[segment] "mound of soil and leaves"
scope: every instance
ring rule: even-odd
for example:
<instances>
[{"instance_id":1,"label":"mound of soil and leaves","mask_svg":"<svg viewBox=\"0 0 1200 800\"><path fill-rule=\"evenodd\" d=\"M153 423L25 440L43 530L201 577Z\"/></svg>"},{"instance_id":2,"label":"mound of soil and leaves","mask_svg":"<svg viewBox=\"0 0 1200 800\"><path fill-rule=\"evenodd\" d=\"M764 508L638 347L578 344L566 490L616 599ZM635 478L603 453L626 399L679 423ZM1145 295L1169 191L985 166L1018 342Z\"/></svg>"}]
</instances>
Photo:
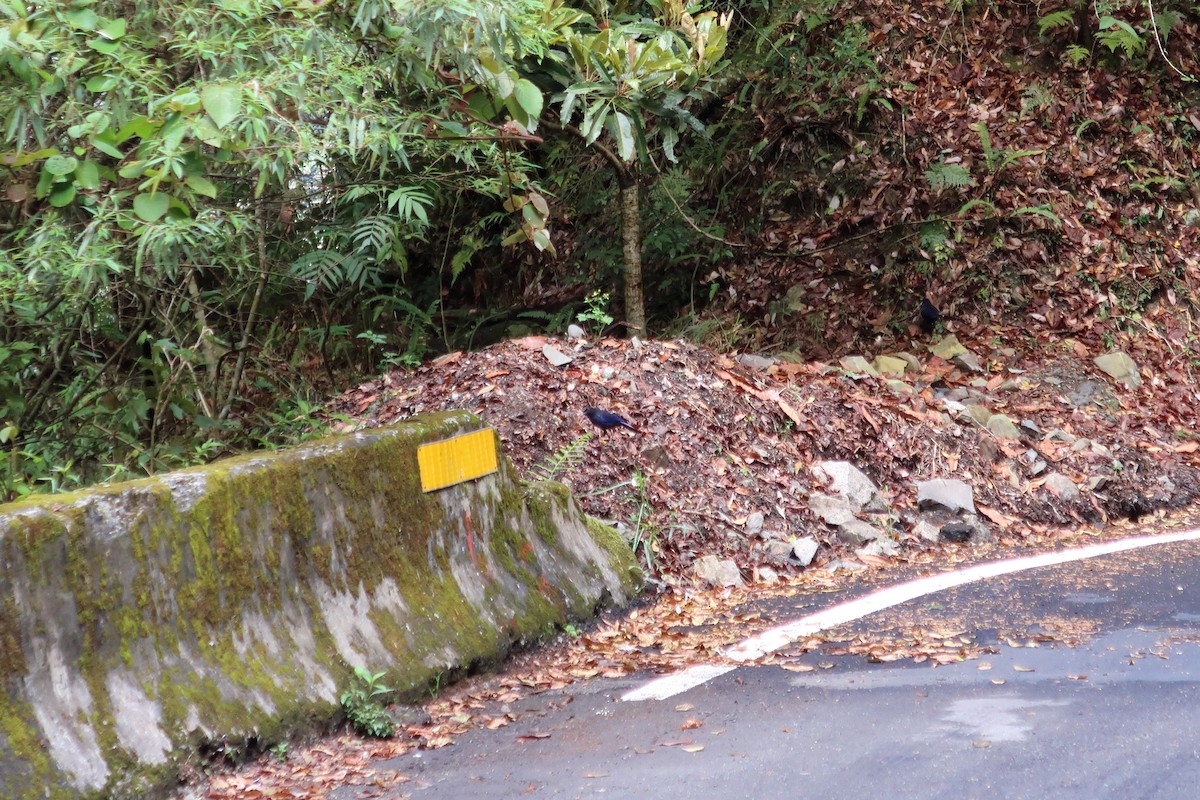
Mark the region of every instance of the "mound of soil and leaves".
<instances>
[{"instance_id":1,"label":"mound of soil and leaves","mask_svg":"<svg viewBox=\"0 0 1200 800\"><path fill-rule=\"evenodd\" d=\"M765 546L770 541L814 535L824 546L816 564L852 555L809 510L807 497L825 488L811 468L819 460L849 461L868 475L899 512L891 527L896 539L918 549L926 544L910 532L917 479L957 477L973 485L981 513L1013 540L1052 524L1100 522L1188 504L1196 496L1200 445L1184 421L1190 410L1171 391L1170 377L1154 375L1135 390L1113 385L1091 363L1089 350L1077 341L1048 360L977 342L985 356L977 372L933 356L917 341L904 378L888 381L821 362L795 363L735 358L679 342L607 340L548 343L573 356L571 363L556 368L542 355L547 339L532 337L470 353L456 352L409 372L392 372L343 394L329 409L348 416L350 426L387 424L420 413L459 408L474 411L497 430L507 454L526 477L550 476L569 484L587 513L621 524L649 570L668 585L688 584L693 561L708 554L735 560L748 580L759 566L799 569L798 563ZM944 401L956 391L1026 423L1024 439L999 439L968 415L951 416ZM625 415L638 429L595 433L581 410L589 405ZM1062 499L1043 486L1048 465L1085 489L1076 497Z\"/></svg>"}]
</instances>

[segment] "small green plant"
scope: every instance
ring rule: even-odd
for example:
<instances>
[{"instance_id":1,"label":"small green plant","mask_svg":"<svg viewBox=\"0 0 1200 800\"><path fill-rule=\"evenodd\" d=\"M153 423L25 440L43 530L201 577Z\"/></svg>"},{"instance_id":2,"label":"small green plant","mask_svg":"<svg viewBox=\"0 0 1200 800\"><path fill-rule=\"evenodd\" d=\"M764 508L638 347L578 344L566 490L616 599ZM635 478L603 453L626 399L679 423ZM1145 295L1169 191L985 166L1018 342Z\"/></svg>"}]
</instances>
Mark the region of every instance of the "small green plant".
<instances>
[{"instance_id":1,"label":"small green plant","mask_svg":"<svg viewBox=\"0 0 1200 800\"><path fill-rule=\"evenodd\" d=\"M648 573L655 573L654 554L657 550L658 528L651 518L653 511L645 474L636 470L631 481L637 493L637 512L632 524L633 536L631 547L636 556L640 548Z\"/></svg>"},{"instance_id":2,"label":"small green plant","mask_svg":"<svg viewBox=\"0 0 1200 800\"><path fill-rule=\"evenodd\" d=\"M384 705L383 698L393 691L379 682L386 673L382 672L373 674L364 668L355 667L355 683L342 694L339 699L344 713L356 732L361 735L376 738L385 738L391 736L394 730L394 724Z\"/></svg>"},{"instance_id":3,"label":"small green plant","mask_svg":"<svg viewBox=\"0 0 1200 800\"><path fill-rule=\"evenodd\" d=\"M939 191L949 188L955 188L960 189L975 186L975 181L965 167L960 164L949 164L939 160L928 168L924 174L932 190Z\"/></svg>"},{"instance_id":4,"label":"small green plant","mask_svg":"<svg viewBox=\"0 0 1200 800\"><path fill-rule=\"evenodd\" d=\"M592 432L586 432L560 448L544 461L532 467L531 472L537 480L555 480L557 476L578 465L583 459L586 453L586 445L593 437Z\"/></svg>"},{"instance_id":5,"label":"small green plant","mask_svg":"<svg viewBox=\"0 0 1200 800\"><path fill-rule=\"evenodd\" d=\"M613 323L614 319L607 311L610 299L610 294L597 290L590 293L585 300L585 309L576 316L580 323L595 322L598 329L602 329Z\"/></svg>"},{"instance_id":6,"label":"small green plant","mask_svg":"<svg viewBox=\"0 0 1200 800\"><path fill-rule=\"evenodd\" d=\"M289 746L287 742L280 742L272 746L268 751L273 758L280 762L285 762L288 760L289 752Z\"/></svg>"},{"instance_id":7,"label":"small green plant","mask_svg":"<svg viewBox=\"0 0 1200 800\"><path fill-rule=\"evenodd\" d=\"M985 122L980 121L973 126L979 137L986 165L990 173L999 173L1008 166L1020 159L1030 156L1042 154L1045 150L1025 150L1011 151L995 147L991 138L990 133Z\"/></svg>"},{"instance_id":8,"label":"small green plant","mask_svg":"<svg viewBox=\"0 0 1200 800\"><path fill-rule=\"evenodd\" d=\"M561 627L564 633L573 638L577 638L582 635L581 630L574 624L569 623Z\"/></svg>"}]
</instances>

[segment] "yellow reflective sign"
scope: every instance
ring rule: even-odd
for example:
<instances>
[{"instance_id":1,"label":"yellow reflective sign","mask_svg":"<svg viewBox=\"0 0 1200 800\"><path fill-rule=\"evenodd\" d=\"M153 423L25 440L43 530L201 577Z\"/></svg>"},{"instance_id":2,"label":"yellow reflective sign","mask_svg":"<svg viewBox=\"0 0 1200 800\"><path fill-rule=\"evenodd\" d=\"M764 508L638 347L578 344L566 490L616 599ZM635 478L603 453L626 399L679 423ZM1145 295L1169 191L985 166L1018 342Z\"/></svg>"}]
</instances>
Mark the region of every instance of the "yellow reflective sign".
<instances>
[{"instance_id":1,"label":"yellow reflective sign","mask_svg":"<svg viewBox=\"0 0 1200 800\"><path fill-rule=\"evenodd\" d=\"M420 476L423 492L429 492L490 474L498 469L494 430L490 428L456 436L448 439L419 446L417 452Z\"/></svg>"}]
</instances>

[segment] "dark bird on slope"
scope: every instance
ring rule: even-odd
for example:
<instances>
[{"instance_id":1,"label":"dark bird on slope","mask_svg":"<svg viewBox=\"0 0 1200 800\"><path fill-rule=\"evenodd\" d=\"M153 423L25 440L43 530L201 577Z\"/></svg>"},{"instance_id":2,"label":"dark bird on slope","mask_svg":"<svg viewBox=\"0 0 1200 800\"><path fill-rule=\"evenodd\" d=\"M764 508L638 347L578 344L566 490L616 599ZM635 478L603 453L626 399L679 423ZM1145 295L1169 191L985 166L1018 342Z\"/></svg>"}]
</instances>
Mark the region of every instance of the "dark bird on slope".
<instances>
[{"instance_id":1,"label":"dark bird on slope","mask_svg":"<svg viewBox=\"0 0 1200 800\"><path fill-rule=\"evenodd\" d=\"M922 330L927 333L932 333L938 320L941 319L941 314L937 307L927 298L924 297L919 307L919 312Z\"/></svg>"},{"instance_id":2,"label":"dark bird on slope","mask_svg":"<svg viewBox=\"0 0 1200 800\"><path fill-rule=\"evenodd\" d=\"M591 422L603 431L607 431L615 427L623 426L636 432L637 429L627 420L616 413L592 407L584 407L583 412Z\"/></svg>"}]
</instances>

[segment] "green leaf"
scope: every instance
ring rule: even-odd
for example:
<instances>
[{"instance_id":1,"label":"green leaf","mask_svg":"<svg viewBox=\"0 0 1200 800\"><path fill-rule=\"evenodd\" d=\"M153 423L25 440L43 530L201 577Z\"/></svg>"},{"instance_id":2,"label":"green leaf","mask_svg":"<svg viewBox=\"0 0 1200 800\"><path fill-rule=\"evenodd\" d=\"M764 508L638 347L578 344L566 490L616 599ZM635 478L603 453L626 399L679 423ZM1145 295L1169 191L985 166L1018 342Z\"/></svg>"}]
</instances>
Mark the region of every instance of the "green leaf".
<instances>
[{"instance_id":1,"label":"green leaf","mask_svg":"<svg viewBox=\"0 0 1200 800\"><path fill-rule=\"evenodd\" d=\"M614 123L612 133L618 145L618 153L623 160L628 161L634 157L636 144L631 120L627 115L621 112L614 112L613 117Z\"/></svg>"},{"instance_id":2,"label":"green leaf","mask_svg":"<svg viewBox=\"0 0 1200 800\"><path fill-rule=\"evenodd\" d=\"M104 55L112 55L119 49L120 45L116 42L106 39L97 37L87 41L88 46L94 50Z\"/></svg>"},{"instance_id":3,"label":"green leaf","mask_svg":"<svg viewBox=\"0 0 1200 800\"><path fill-rule=\"evenodd\" d=\"M169 196L161 191L156 193L143 193L136 196L133 202L133 210L137 216L146 222L154 222L160 219L168 211L170 204Z\"/></svg>"},{"instance_id":4,"label":"green leaf","mask_svg":"<svg viewBox=\"0 0 1200 800\"><path fill-rule=\"evenodd\" d=\"M200 93L201 104L218 129L222 128L234 120L241 112L243 103L242 98L242 90L240 86L231 84L211 84L203 88Z\"/></svg>"},{"instance_id":5,"label":"green leaf","mask_svg":"<svg viewBox=\"0 0 1200 800\"><path fill-rule=\"evenodd\" d=\"M108 20L96 30L98 33L105 38L113 40L120 39L125 35L127 24L124 18Z\"/></svg>"},{"instance_id":6,"label":"green leaf","mask_svg":"<svg viewBox=\"0 0 1200 800\"><path fill-rule=\"evenodd\" d=\"M198 175L190 175L185 178L185 184L197 194L211 198L216 198L217 194L217 187L208 178Z\"/></svg>"},{"instance_id":7,"label":"green leaf","mask_svg":"<svg viewBox=\"0 0 1200 800\"><path fill-rule=\"evenodd\" d=\"M81 30L91 31L95 30L99 21L97 14L89 9L84 8L67 11L63 16L69 25Z\"/></svg>"},{"instance_id":8,"label":"green leaf","mask_svg":"<svg viewBox=\"0 0 1200 800\"><path fill-rule=\"evenodd\" d=\"M584 118L582 129L586 145L590 145L598 139L602 132L610 109L604 99L598 99L587 108Z\"/></svg>"},{"instance_id":9,"label":"green leaf","mask_svg":"<svg viewBox=\"0 0 1200 800\"><path fill-rule=\"evenodd\" d=\"M516 82L515 89L516 100L520 107L528 116L531 121L535 121L540 116L543 106L543 96L537 86L527 79L522 78Z\"/></svg>"},{"instance_id":10,"label":"green leaf","mask_svg":"<svg viewBox=\"0 0 1200 800\"><path fill-rule=\"evenodd\" d=\"M1038 22L1038 32L1040 36L1045 36L1048 31L1060 28L1068 28L1074 25L1074 12L1068 9L1054 12L1041 17Z\"/></svg>"},{"instance_id":11,"label":"green leaf","mask_svg":"<svg viewBox=\"0 0 1200 800\"><path fill-rule=\"evenodd\" d=\"M665 126L662 130L662 147L665 157L672 163L678 163L678 159L675 153L675 147L679 139L679 133L673 128Z\"/></svg>"},{"instance_id":12,"label":"green leaf","mask_svg":"<svg viewBox=\"0 0 1200 800\"><path fill-rule=\"evenodd\" d=\"M75 171L75 180L79 187L88 190L94 190L99 189L100 185L99 167L95 162L89 161L82 161Z\"/></svg>"},{"instance_id":13,"label":"green leaf","mask_svg":"<svg viewBox=\"0 0 1200 800\"><path fill-rule=\"evenodd\" d=\"M55 207L63 207L70 204L74 199L76 195L76 186L72 183L63 183L55 186L51 191L49 197L50 204Z\"/></svg>"},{"instance_id":14,"label":"green leaf","mask_svg":"<svg viewBox=\"0 0 1200 800\"><path fill-rule=\"evenodd\" d=\"M54 176L64 176L73 173L78 165L78 159L65 155L59 154L53 156L46 160L44 167L45 171Z\"/></svg>"},{"instance_id":15,"label":"green leaf","mask_svg":"<svg viewBox=\"0 0 1200 800\"><path fill-rule=\"evenodd\" d=\"M108 91L117 85L117 79L110 75L105 75L101 76L95 76L87 80L85 84L88 91L99 93Z\"/></svg>"}]
</instances>

